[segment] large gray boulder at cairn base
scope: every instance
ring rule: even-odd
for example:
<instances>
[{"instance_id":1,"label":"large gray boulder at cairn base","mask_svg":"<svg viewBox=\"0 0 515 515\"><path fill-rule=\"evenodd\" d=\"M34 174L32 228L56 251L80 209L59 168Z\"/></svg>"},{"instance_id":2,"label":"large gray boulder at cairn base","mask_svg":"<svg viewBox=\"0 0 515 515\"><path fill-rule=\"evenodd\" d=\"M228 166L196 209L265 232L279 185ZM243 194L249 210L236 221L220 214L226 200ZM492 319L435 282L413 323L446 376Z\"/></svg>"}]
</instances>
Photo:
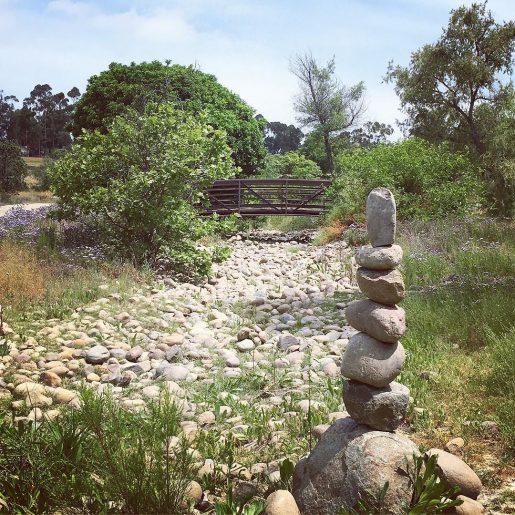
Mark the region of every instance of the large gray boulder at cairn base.
<instances>
[{"instance_id":1,"label":"large gray boulder at cairn base","mask_svg":"<svg viewBox=\"0 0 515 515\"><path fill-rule=\"evenodd\" d=\"M357 281L361 291L370 299L376 302L388 305L395 305L403 299L405 294L405 288L402 275L398 270L383 271L366 269L361 267L357 271Z\"/></svg>"},{"instance_id":2,"label":"large gray boulder at cairn base","mask_svg":"<svg viewBox=\"0 0 515 515\"><path fill-rule=\"evenodd\" d=\"M358 250L355 257L356 261L359 266L373 270L390 270L396 268L401 263L403 255L402 248L398 245L394 245L383 247L372 247L368 246L362 247Z\"/></svg>"},{"instance_id":3,"label":"large gray boulder at cairn base","mask_svg":"<svg viewBox=\"0 0 515 515\"><path fill-rule=\"evenodd\" d=\"M360 332L351 337L342 358L341 371L343 376L355 380L377 387L387 386L392 381L400 374L406 356L403 346L398 342L393 344L380 342L364 333Z\"/></svg>"},{"instance_id":4,"label":"large gray boulder at cairn base","mask_svg":"<svg viewBox=\"0 0 515 515\"><path fill-rule=\"evenodd\" d=\"M388 485L384 503L385 513L404 514L412 496L412 487L407 471L413 460L413 455L418 453L417 446L406 437L392 433L371 430L366 426L348 417L338 420L323 434L308 458L301 460L295 468L293 479L293 494L302 515L338 515L343 507L354 508L359 500L371 501L370 494L377 495L388 481Z\"/></svg>"},{"instance_id":5,"label":"large gray boulder at cairn base","mask_svg":"<svg viewBox=\"0 0 515 515\"><path fill-rule=\"evenodd\" d=\"M343 399L346 409L351 417L358 422L365 424L375 429L383 431L394 431L403 421L405 417L409 402L409 389L404 385L394 382L382 388L376 388L360 382L351 380L346 382L343 387Z\"/></svg>"},{"instance_id":6,"label":"large gray boulder at cairn base","mask_svg":"<svg viewBox=\"0 0 515 515\"><path fill-rule=\"evenodd\" d=\"M398 341L406 331L405 312L403 308L387 306L369 300L352 301L346 309L346 317L349 324L356 329L365 333L380 341L390 343L394 343Z\"/></svg>"},{"instance_id":7,"label":"large gray boulder at cairn base","mask_svg":"<svg viewBox=\"0 0 515 515\"><path fill-rule=\"evenodd\" d=\"M366 207L367 229L368 235L372 246L375 247L390 245L394 244L396 228L396 206L394 198L391 192L387 189L382 187L373 189L368 196Z\"/></svg>"}]
</instances>

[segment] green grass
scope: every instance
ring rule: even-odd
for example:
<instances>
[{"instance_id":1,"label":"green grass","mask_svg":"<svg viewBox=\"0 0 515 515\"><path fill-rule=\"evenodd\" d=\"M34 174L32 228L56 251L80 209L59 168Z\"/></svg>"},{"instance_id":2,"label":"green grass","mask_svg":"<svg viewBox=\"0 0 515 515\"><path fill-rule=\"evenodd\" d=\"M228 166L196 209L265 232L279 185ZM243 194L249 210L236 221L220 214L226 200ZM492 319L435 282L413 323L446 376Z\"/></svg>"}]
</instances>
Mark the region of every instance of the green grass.
<instances>
[{"instance_id":1,"label":"green grass","mask_svg":"<svg viewBox=\"0 0 515 515\"><path fill-rule=\"evenodd\" d=\"M422 415L412 414L412 423L422 441L428 445L442 446L448 437L460 435L468 439L467 447L472 459L480 463L483 454L492 453L498 457L500 468L514 456L515 440L515 318L514 278L515 274L515 238L512 224L478 220L458 223L400 225L400 240L405 252L403 271L409 292L403 306L407 313L408 331L402 341L409 355L400 380L409 386L416 405L425 409ZM500 436L486 434L480 423L494 420L500 428ZM431 372L430 379L420 377L420 372Z\"/></svg>"},{"instance_id":2,"label":"green grass","mask_svg":"<svg viewBox=\"0 0 515 515\"><path fill-rule=\"evenodd\" d=\"M93 513L105 513L115 511L126 513L187 513L183 500L186 488L193 475L193 460L184 441L180 439L177 446L171 447L169 443L180 431L181 414L169 397L164 397L159 401L148 403L145 411L133 412L122 408L109 396L98 397L92 391L82 390L81 409L64 411L58 419L47 421L38 427L23 422L12 424L7 413L0 413L0 499L4 498L6 505L1 513L52 513L59 510Z\"/></svg>"}]
</instances>

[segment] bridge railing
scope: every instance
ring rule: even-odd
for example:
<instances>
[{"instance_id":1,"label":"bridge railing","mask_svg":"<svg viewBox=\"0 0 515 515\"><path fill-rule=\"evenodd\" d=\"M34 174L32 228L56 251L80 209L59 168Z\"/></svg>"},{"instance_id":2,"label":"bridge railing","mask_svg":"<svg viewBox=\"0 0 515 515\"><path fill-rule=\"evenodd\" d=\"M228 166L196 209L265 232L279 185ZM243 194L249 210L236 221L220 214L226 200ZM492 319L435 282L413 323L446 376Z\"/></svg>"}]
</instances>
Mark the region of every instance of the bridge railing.
<instances>
[{"instance_id":1,"label":"bridge railing","mask_svg":"<svg viewBox=\"0 0 515 515\"><path fill-rule=\"evenodd\" d=\"M288 179L238 179L217 181L207 191L210 205L205 209L204 214L216 213L223 215L238 213L242 216L277 215L300 216L310 216L319 215L327 209L325 191L332 181L327 180L314 180Z\"/></svg>"}]
</instances>

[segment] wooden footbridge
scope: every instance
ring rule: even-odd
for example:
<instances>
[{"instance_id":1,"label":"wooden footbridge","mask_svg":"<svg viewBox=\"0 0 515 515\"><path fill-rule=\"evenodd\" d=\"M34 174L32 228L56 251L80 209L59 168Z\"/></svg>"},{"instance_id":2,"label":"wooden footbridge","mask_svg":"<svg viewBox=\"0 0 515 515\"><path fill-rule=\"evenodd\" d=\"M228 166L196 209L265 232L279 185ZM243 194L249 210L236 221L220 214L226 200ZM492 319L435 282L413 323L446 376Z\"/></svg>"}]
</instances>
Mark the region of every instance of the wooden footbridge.
<instances>
[{"instance_id":1,"label":"wooden footbridge","mask_svg":"<svg viewBox=\"0 0 515 515\"><path fill-rule=\"evenodd\" d=\"M304 180L283 178L285 179L240 179L216 181L207 191L209 206L202 212L207 215L215 213L222 215L228 215L236 213L243 217L253 217L265 215L298 216L318 216L325 212L328 207L326 196L326 190L332 183L328 180Z\"/></svg>"}]
</instances>

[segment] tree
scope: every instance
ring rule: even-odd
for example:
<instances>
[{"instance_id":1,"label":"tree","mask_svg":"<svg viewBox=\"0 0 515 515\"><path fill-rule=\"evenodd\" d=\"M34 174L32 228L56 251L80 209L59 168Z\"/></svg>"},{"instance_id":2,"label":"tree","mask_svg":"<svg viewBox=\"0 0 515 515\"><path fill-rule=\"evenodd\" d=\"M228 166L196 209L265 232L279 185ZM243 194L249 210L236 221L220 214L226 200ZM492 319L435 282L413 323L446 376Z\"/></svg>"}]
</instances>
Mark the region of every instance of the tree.
<instances>
[{"instance_id":1,"label":"tree","mask_svg":"<svg viewBox=\"0 0 515 515\"><path fill-rule=\"evenodd\" d=\"M12 119L13 114L15 109L14 104L18 102L18 100L15 96L11 95L4 96L3 92L4 91L0 90L0 140L6 139L8 132Z\"/></svg>"},{"instance_id":2,"label":"tree","mask_svg":"<svg viewBox=\"0 0 515 515\"><path fill-rule=\"evenodd\" d=\"M481 205L483 186L476 172L475 167L466 154L452 151L446 143L436 145L417 138L409 138L401 142L380 145L370 148L355 148L336 157L337 165L344 173L339 173L332 186L333 197L331 218L346 220L362 217L365 210L365 203L368 193L374 188L381 186L391 189L395 195L398 216L402 219L431 219L448 217L450 212L457 216L465 216L475 212Z\"/></svg>"},{"instance_id":3,"label":"tree","mask_svg":"<svg viewBox=\"0 0 515 515\"><path fill-rule=\"evenodd\" d=\"M280 178L305 179L320 178L322 175L322 171L316 163L306 158L302 155L296 152L288 152L283 154L268 155L265 161L265 165L262 176L268 178Z\"/></svg>"},{"instance_id":4,"label":"tree","mask_svg":"<svg viewBox=\"0 0 515 515\"><path fill-rule=\"evenodd\" d=\"M266 121L255 119L253 110L238 96L217 82L216 78L190 66L172 65L154 62L126 65L112 62L108 69L89 79L87 88L83 96L75 105L72 128L73 135L78 138L84 129L105 132L114 118L132 107L142 114L148 102L175 102L179 107L195 115L206 111L209 124L216 128L225 130L235 163L245 175L251 175L259 169L266 153L263 142L263 131Z\"/></svg>"},{"instance_id":5,"label":"tree","mask_svg":"<svg viewBox=\"0 0 515 515\"><path fill-rule=\"evenodd\" d=\"M58 197L63 215L72 216L76 214L91 218L102 233L105 242L117 255L137 263L164 264L183 274L207 273L212 260L217 258L217 254L196 246L197 240L209 234L215 226L212 219L200 217L196 206L203 198L203 191L216 180L230 177L236 173L224 132L213 128L207 123L208 115L199 113L195 116L168 103L157 105L149 103L142 115L133 110L114 119L106 133L87 131L74 144L49 170L52 187Z\"/></svg>"},{"instance_id":6,"label":"tree","mask_svg":"<svg viewBox=\"0 0 515 515\"><path fill-rule=\"evenodd\" d=\"M31 155L49 155L52 151L69 147L71 143L71 136L68 128L73 108L73 102L81 95L77 87L72 88L67 95L61 92L53 94L50 84L39 84L34 87L29 96L24 99L22 107L17 109L14 108L15 97L4 97L10 101L10 110L2 109L2 103L0 98L0 134L4 119L6 138L28 149ZM9 115L1 116L1 111L6 111Z\"/></svg>"},{"instance_id":7,"label":"tree","mask_svg":"<svg viewBox=\"0 0 515 515\"><path fill-rule=\"evenodd\" d=\"M12 142L3 140L5 141L0 141L0 193L12 193L22 188L23 184L23 180L27 173L27 167L22 158L20 147Z\"/></svg>"},{"instance_id":8,"label":"tree","mask_svg":"<svg viewBox=\"0 0 515 515\"><path fill-rule=\"evenodd\" d=\"M264 143L269 153L274 154L285 154L285 153L298 150L300 146L304 136L303 132L298 128L293 125L287 125L281 122L271 122L266 126Z\"/></svg>"},{"instance_id":9,"label":"tree","mask_svg":"<svg viewBox=\"0 0 515 515\"><path fill-rule=\"evenodd\" d=\"M307 53L303 55L297 55L290 64L290 71L299 79L300 92L295 101L295 108L298 113L298 121L304 126L319 130L323 137L328 172L334 175L334 160L331 139L331 135L342 131L351 127L357 122L364 111L364 86L363 81L351 87L344 86L334 77L335 67L334 57L323 67L319 66L311 54Z\"/></svg>"},{"instance_id":10,"label":"tree","mask_svg":"<svg viewBox=\"0 0 515 515\"><path fill-rule=\"evenodd\" d=\"M343 131L338 137L343 140L347 141L349 148L355 147L368 148L374 147L381 144L386 144L389 136L393 135L393 128L388 124L381 123L376 121L374 122L369 121L362 126L352 130L353 131Z\"/></svg>"},{"instance_id":11,"label":"tree","mask_svg":"<svg viewBox=\"0 0 515 515\"><path fill-rule=\"evenodd\" d=\"M428 44L413 53L408 68L389 64L386 80L394 83L403 108L408 116L406 127L410 134L435 142L448 141L457 149L471 148L480 162L488 152L493 128L492 122L497 123L502 117L502 109L512 92L511 82L506 79L512 74L513 54L515 47L515 23L511 21L500 24L496 22L484 3L461 7L452 11L448 25L439 40L434 44ZM482 161L487 181L503 181L498 171ZM506 185L500 184L493 190L502 191Z\"/></svg>"},{"instance_id":12,"label":"tree","mask_svg":"<svg viewBox=\"0 0 515 515\"><path fill-rule=\"evenodd\" d=\"M372 122L368 121L362 126L349 131L344 131L330 137L331 146L335 161L340 153L347 151L356 147L367 148L371 148L381 144L386 144L390 135L393 134L393 128L389 125L378 122ZM323 135L320 130L314 130L307 135L299 151L307 158L318 164L325 174L330 174L327 165Z\"/></svg>"}]
</instances>

